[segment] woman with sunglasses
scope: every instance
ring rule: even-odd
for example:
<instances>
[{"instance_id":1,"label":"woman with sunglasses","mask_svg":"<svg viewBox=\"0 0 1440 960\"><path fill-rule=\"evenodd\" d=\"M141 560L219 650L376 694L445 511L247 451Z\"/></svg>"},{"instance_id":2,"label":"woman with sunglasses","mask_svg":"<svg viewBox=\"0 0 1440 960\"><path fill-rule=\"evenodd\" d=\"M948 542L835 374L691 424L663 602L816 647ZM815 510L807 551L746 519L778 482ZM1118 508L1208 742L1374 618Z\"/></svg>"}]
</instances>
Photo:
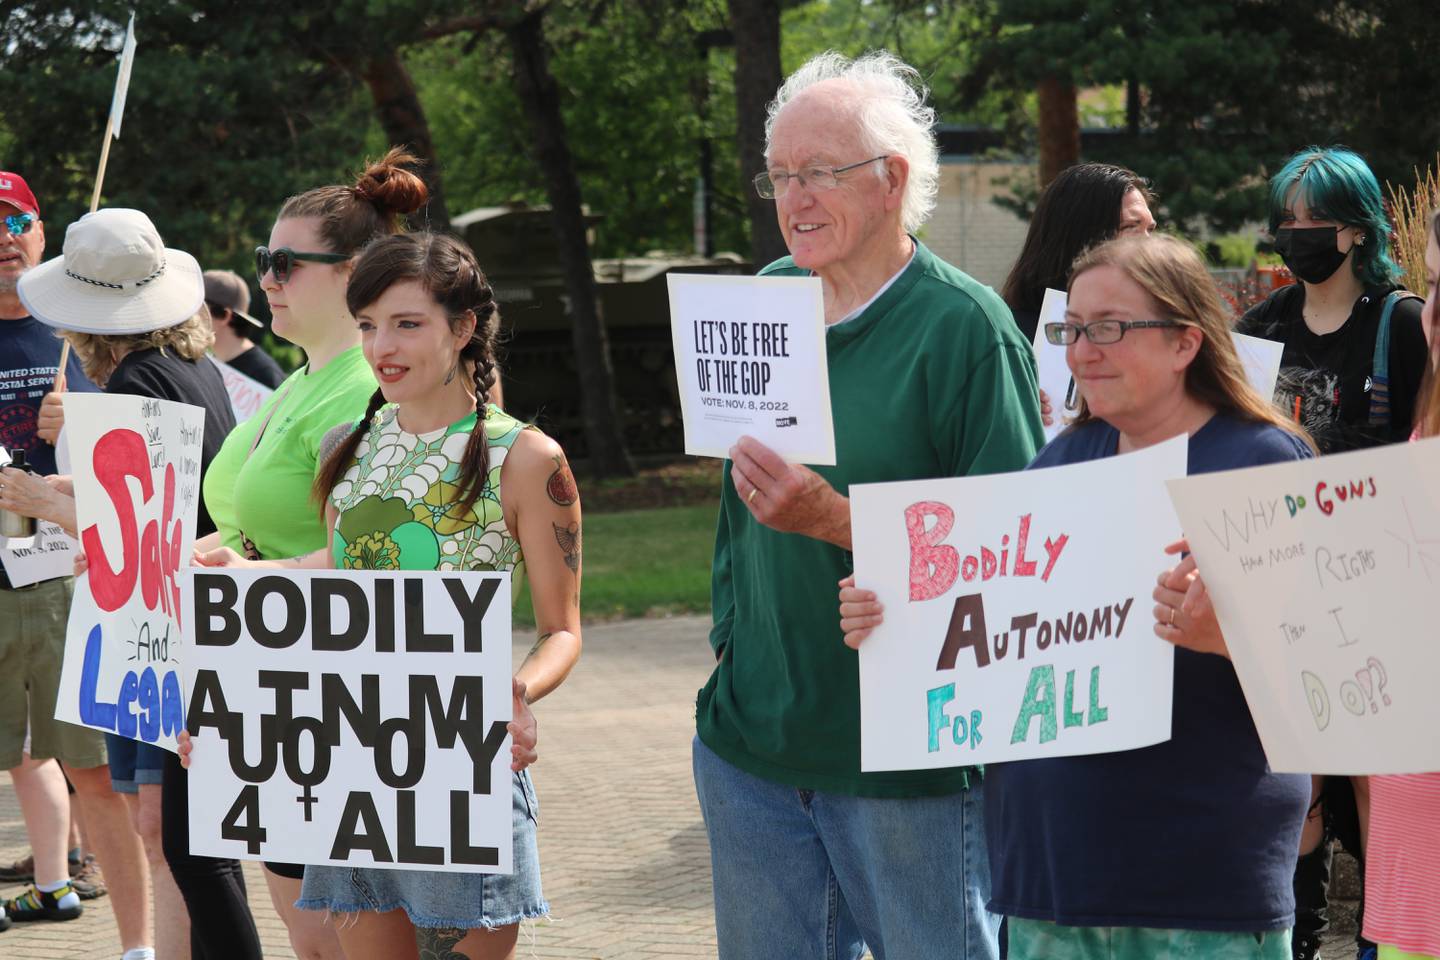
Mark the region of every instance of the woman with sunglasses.
<instances>
[{"instance_id":1,"label":"woman with sunglasses","mask_svg":"<svg viewBox=\"0 0 1440 960\"><path fill-rule=\"evenodd\" d=\"M256 249L256 269L272 313L274 334L303 348L308 361L282 384L255 416L232 431L214 461L202 487L206 505L216 522L219 534L197 544L197 560L213 566L244 557L255 560L323 552L326 544L325 524L315 513L309 495L319 464L321 439L338 422L355 422L376 390L376 380L360 348L360 336L344 300L354 256L373 239L401 231L399 216L420 209L429 197L423 182L408 169L415 159L397 148L366 168L353 186L322 186L291 198L282 206L267 245ZM322 915L295 910L304 870L302 865L265 863L265 877L274 906L286 924L296 955L303 960L341 957L338 941ZM176 829L173 857L182 859L188 847L187 808L172 824ZM183 778L178 778L178 803L185 802Z\"/></svg>"},{"instance_id":2,"label":"woman with sunglasses","mask_svg":"<svg viewBox=\"0 0 1440 960\"><path fill-rule=\"evenodd\" d=\"M1175 655L1172 736L1167 742L1129 751L1002 763L986 767L986 833L993 877L991 909L1009 917L1009 956L1021 960L1128 960L1181 956L1195 960L1289 960L1293 901L1290 879L1309 788L1308 776L1271 773L1230 660L1183 647ZM1249 386L1228 329L1231 319L1198 253L1175 238L1114 239L1080 256L1071 274L1066 322L1046 325L1049 342L1063 343L1083 401L1075 424L1038 453L1031 469L1097 460L1188 435L1188 471L1195 474L1311 457L1309 438ZM858 646L883 616L874 594L846 581L841 590L841 624L847 645ZM1218 635L1218 628L1169 606L1157 634L1181 647L1193 634ZM1166 545L1155 543L1157 567Z\"/></svg>"},{"instance_id":3,"label":"woman with sunglasses","mask_svg":"<svg viewBox=\"0 0 1440 960\"><path fill-rule=\"evenodd\" d=\"M1278 251L1299 282L1278 290L1242 317L1236 331L1284 343L1275 399L1282 412L1311 432L1323 455L1408 440L1429 356L1421 323L1422 300L1399 287L1400 270L1389 255L1390 224L1378 181L1361 156L1342 148L1309 147L1291 156L1269 184L1269 225ZM1312 806L1302 837L1294 881L1297 901L1294 960L1316 958L1327 919L1332 836L1363 863L1369 811L1367 778L1316 777L1312 786ZM1357 956L1373 950L1373 944L1359 938Z\"/></svg>"}]
</instances>

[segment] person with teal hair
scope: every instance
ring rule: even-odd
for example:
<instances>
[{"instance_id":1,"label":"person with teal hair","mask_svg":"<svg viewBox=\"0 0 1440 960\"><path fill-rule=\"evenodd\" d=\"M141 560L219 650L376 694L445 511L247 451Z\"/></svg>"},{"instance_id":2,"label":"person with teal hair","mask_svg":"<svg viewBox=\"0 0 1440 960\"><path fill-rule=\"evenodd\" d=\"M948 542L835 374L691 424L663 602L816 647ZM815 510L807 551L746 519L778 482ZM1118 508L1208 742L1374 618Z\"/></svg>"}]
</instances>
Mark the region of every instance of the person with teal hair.
<instances>
[{"instance_id":1,"label":"person with teal hair","mask_svg":"<svg viewBox=\"0 0 1440 960\"><path fill-rule=\"evenodd\" d=\"M1366 448L1409 439L1429 356L1421 319L1423 300L1399 287L1400 270L1389 254L1391 228L1377 179L1362 157L1346 148L1310 146L1291 156L1270 182L1269 225L1277 250L1298 282L1278 290L1242 317L1235 330L1285 344L1274 398L1284 413L1309 431L1322 454ZM1296 919L1292 944L1294 960L1311 960L1317 955L1326 919L1331 840L1338 838L1362 863L1370 795L1366 778L1316 777L1295 875ZM1373 955L1373 944L1361 941L1356 956Z\"/></svg>"}]
</instances>

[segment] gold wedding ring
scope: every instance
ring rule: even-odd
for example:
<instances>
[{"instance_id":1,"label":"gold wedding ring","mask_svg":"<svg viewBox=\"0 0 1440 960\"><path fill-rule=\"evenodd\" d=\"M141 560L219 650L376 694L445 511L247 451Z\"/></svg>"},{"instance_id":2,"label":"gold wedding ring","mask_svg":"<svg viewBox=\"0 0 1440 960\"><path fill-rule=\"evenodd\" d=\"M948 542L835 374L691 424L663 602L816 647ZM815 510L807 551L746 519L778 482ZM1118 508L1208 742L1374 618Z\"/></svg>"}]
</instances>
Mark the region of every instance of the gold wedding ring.
<instances>
[{"instance_id":1,"label":"gold wedding ring","mask_svg":"<svg viewBox=\"0 0 1440 960\"><path fill-rule=\"evenodd\" d=\"M1177 608L1171 606L1170 611L1169 625L1173 628L1175 625L1177 613Z\"/></svg>"},{"instance_id":2,"label":"gold wedding ring","mask_svg":"<svg viewBox=\"0 0 1440 960\"><path fill-rule=\"evenodd\" d=\"M757 487L753 487L746 499L747 504L753 503L754 499L759 492Z\"/></svg>"}]
</instances>

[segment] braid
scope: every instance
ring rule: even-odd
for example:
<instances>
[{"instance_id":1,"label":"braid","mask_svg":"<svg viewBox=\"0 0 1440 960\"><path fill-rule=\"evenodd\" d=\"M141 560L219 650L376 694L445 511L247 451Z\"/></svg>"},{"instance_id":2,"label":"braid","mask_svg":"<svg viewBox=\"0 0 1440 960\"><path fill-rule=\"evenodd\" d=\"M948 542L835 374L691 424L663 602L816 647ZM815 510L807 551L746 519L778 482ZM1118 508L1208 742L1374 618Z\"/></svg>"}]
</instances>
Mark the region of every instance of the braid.
<instances>
[{"instance_id":1,"label":"braid","mask_svg":"<svg viewBox=\"0 0 1440 960\"><path fill-rule=\"evenodd\" d=\"M461 515L470 509L488 486L488 440L484 427L488 413L488 394L495 381L495 362L493 352L493 339L484 332L495 310L492 302L475 310L477 317L476 330L461 352L460 358L471 363L477 406L477 419L462 456L460 468L460 483L457 492Z\"/></svg>"},{"instance_id":2,"label":"braid","mask_svg":"<svg viewBox=\"0 0 1440 960\"><path fill-rule=\"evenodd\" d=\"M363 417L329 456L325 457L312 489L312 497L318 502L323 518L329 497L334 488L338 484L354 458L359 445L375 415L386 402L383 393L378 387L371 396Z\"/></svg>"}]
</instances>

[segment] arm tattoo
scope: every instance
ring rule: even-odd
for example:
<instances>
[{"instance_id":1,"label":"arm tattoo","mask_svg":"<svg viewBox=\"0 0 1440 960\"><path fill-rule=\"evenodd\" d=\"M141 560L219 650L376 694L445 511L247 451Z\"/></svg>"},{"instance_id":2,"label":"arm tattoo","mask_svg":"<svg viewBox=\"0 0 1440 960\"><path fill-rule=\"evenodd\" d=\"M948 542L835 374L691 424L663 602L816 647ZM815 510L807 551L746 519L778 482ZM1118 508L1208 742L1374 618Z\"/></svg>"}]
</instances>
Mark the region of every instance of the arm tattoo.
<instances>
[{"instance_id":1,"label":"arm tattoo","mask_svg":"<svg viewBox=\"0 0 1440 960\"><path fill-rule=\"evenodd\" d=\"M570 506L578 501L578 491L572 474L563 456L557 455L552 457L555 467L547 482L546 489L550 500L559 506Z\"/></svg>"},{"instance_id":2,"label":"arm tattoo","mask_svg":"<svg viewBox=\"0 0 1440 960\"><path fill-rule=\"evenodd\" d=\"M554 633L545 633L539 637L537 641L532 647L527 656L527 659L534 656Z\"/></svg>"},{"instance_id":3,"label":"arm tattoo","mask_svg":"<svg viewBox=\"0 0 1440 960\"><path fill-rule=\"evenodd\" d=\"M581 528L579 522L572 522L567 527L552 523L556 540L564 555L565 564L577 575L580 566L581 548Z\"/></svg>"},{"instance_id":4,"label":"arm tattoo","mask_svg":"<svg viewBox=\"0 0 1440 960\"><path fill-rule=\"evenodd\" d=\"M468 934L468 930L460 929L420 927L415 930L416 943L420 960L466 960L466 955L454 949Z\"/></svg>"}]
</instances>

